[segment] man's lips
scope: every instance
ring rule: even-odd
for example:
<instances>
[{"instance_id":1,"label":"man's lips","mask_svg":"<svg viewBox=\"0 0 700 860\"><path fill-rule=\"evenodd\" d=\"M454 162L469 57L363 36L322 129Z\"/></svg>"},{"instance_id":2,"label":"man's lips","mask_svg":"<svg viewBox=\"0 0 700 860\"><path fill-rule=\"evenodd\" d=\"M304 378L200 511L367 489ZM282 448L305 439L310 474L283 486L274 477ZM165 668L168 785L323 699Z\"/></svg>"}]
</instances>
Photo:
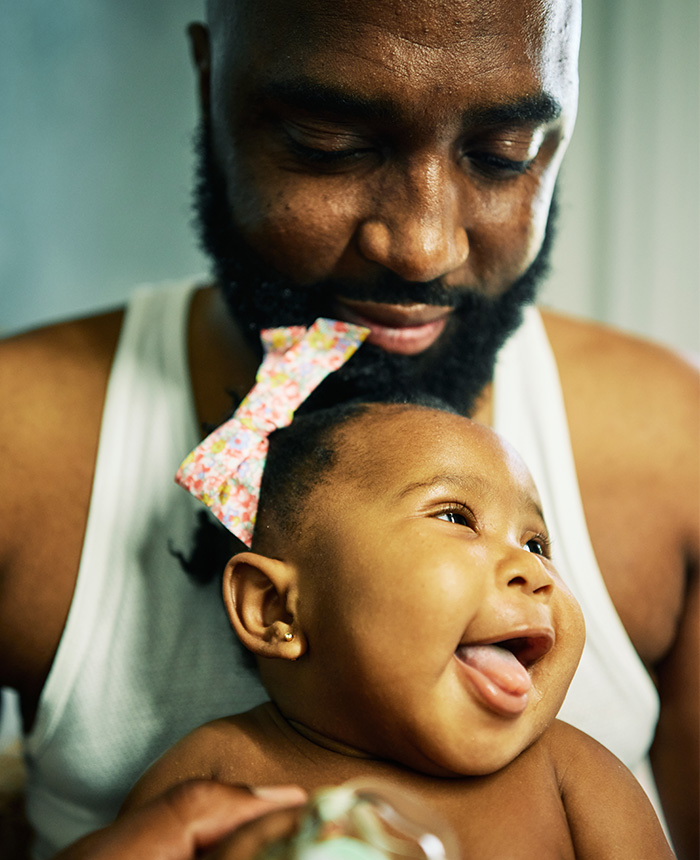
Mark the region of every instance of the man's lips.
<instances>
[{"instance_id":1,"label":"man's lips","mask_svg":"<svg viewBox=\"0 0 700 860\"><path fill-rule=\"evenodd\" d=\"M453 308L446 306L438 306L423 304L397 304L379 303L338 298L334 310L337 317L344 321L368 327L370 331L367 341L389 352L406 355L418 354L431 346L439 337Z\"/></svg>"}]
</instances>

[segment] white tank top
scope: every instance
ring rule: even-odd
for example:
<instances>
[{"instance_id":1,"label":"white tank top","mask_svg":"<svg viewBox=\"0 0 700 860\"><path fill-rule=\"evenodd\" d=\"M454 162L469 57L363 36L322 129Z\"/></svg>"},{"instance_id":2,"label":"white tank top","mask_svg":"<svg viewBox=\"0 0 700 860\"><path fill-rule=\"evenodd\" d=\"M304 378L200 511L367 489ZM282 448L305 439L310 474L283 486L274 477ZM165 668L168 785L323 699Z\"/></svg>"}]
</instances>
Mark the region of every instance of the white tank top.
<instances>
[{"instance_id":1,"label":"white tank top","mask_svg":"<svg viewBox=\"0 0 700 860\"><path fill-rule=\"evenodd\" d=\"M191 728L215 717L247 710L266 698L259 681L243 666L221 601L219 581L200 587L184 574L168 545L187 551L201 505L172 482L177 466L199 439L186 355L187 314L194 281L138 290L129 303L108 387L87 528L76 589L64 632L40 701L35 727L26 741L28 816L37 834L35 857L48 858L71 841L111 820L137 777L155 758ZM495 382L495 425L516 446L529 464L540 490L559 568L584 608L588 630L586 652L561 716L598 738L636 771L642 765L653 735L658 709L655 691L619 621L600 576L585 526L556 369L539 316L534 308L499 357Z\"/></svg>"}]
</instances>

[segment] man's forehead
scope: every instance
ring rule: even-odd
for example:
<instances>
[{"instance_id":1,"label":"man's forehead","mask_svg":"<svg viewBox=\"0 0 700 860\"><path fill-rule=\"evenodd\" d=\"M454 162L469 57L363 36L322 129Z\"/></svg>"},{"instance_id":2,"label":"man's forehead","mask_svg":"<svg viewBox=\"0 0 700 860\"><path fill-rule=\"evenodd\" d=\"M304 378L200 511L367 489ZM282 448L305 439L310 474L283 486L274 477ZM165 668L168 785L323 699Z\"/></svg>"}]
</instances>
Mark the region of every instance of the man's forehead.
<instances>
[{"instance_id":1,"label":"man's forehead","mask_svg":"<svg viewBox=\"0 0 700 860\"><path fill-rule=\"evenodd\" d=\"M225 26L234 21L241 23L257 18L266 21L282 16L287 19L324 20L331 29L335 20L349 19L359 22L379 22L416 41L435 40L446 34L456 37L490 31L505 19L518 22L520 26L531 30L540 26L559 27L563 21L570 17L578 4L573 0L402 0L401 4L393 0L206 0L208 22L214 27Z\"/></svg>"},{"instance_id":2,"label":"man's forehead","mask_svg":"<svg viewBox=\"0 0 700 860\"><path fill-rule=\"evenodd\" d=\"M220 50L245 51L246 43L255 42L258 50L264 42L275 43L282 37L287 44L289 60L296 51L305 47L312 50L320 45L346 42L353 34L385 44L402 40L418 49L460 51L467 46L470 52L492 52L507 47L511 53L519 51L535 64L544 52L561 61L564 55L576 54L578 38L579 0L403 0L399 3L394 0L209 0L207 5L210 28Z\"/></svg>"}]
</instances>

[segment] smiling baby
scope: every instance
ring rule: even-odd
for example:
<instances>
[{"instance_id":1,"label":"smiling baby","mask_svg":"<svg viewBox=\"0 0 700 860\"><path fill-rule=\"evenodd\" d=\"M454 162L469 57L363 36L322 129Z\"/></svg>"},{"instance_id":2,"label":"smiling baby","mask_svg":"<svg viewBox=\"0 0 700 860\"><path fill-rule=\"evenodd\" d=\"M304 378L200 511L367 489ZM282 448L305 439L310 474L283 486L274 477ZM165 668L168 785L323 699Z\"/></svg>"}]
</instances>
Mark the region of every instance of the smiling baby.
<instances>
[{"instance_id":1,"label":"smiling baby","mask_svg":"<svg viewBox=\"0 0 700 860\"><path fill-rule=\"evenodd\" d=\"M295 418L290 426L271 434L251 550L235 554L224 570L224 603L238 639L253 654L271 701L247 713L220 719L195 730L167 753L140 779L127 804L138 805L175 783L202 776L228 783L267 784L295 782L309 791L359 777L381 779L421 799L453 827L465 858L552 859L672 857L651 805L633 777L615 757L588 736L555 719L581 655L585 635L581 610L552 564L546 525L533 481L519 456L492 430L446 410L406 404L351 404Z\"/></svg>"}]
</instances>

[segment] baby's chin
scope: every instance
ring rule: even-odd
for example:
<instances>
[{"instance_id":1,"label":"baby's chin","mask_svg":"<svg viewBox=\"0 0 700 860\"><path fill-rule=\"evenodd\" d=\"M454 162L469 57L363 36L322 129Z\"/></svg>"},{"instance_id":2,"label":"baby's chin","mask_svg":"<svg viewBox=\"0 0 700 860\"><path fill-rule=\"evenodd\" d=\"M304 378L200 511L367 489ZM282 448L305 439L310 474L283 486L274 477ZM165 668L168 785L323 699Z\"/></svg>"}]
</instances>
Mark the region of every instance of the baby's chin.
<instances>
[{"instance_id":1,"label":"baby's chin","mask_svg":"<svg viewBox=\"0 0 700 860\"><path fill-rule=\"evenodd\" d=\"M323 729L315 719L305 720L302 715L301 719L285 717L290 726L307 740L319 747L341 756L366 762L373 761L382 766L392 766L423 777L456 780L493 774L505 768L539 739L546 729L538 730L534 728L524 738L516 739L512 737L501 743L492 736L479 738L473 743L473 736L460 750L452 743L431 743L424 748L412 741L401 742L402 738L396 738L397 743L390 749L378 749L376 738L356 739L351 742Z\"/></svg>"},{"instance_id":2,"label":"baby's chin","mask_svg":"<svg viewBox=\"0 0 700 860\"><path fill-rule=\"evenodd\" d=\"M494 750L492 743L477 743L464 750L462 755L455 755L453 750L443 756L432 751L416 751L416 755L405 756L398 754L388 760L398 766L430 778L457 780L494 774L511 764L523 751L536 742L538 738L534 738L524 745L510 745L509 749Z\"/></svg>"}]
</instances>

